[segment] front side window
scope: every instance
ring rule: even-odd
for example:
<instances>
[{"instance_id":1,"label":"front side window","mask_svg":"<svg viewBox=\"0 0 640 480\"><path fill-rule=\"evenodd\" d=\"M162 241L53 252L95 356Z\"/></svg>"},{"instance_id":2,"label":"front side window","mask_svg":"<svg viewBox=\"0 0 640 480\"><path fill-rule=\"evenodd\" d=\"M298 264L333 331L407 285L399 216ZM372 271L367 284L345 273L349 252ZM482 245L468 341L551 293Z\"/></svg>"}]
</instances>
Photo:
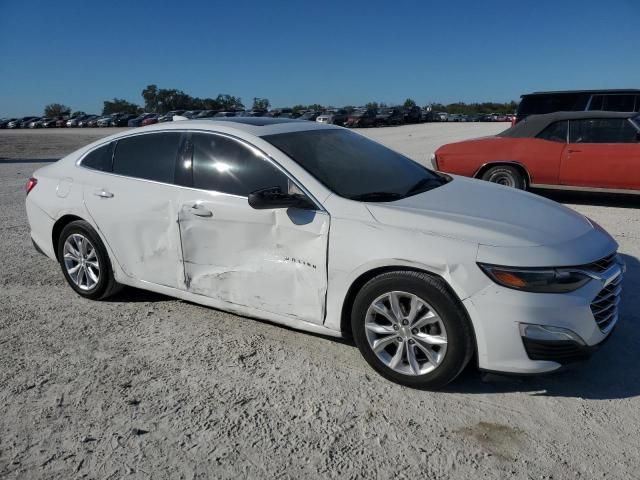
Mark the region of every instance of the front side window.
<instances>
[{"instance_id":1,"label":"front side window","mask_svg":"<svg viewBox=\"0 0 640 480\"><path fill-rule=\"evenodd\" d=\"M567 137L568 121L563 121L555 122L545 128L542 132L537 135L537 138L562 143L566 143Z\"/></svg>"},{"instance_id":2,"label":"front side window","mask_svg":"<svg viewBox=\"0 0 640 480\"><path fill-rule=\"evenodd\" d=\"M446 178L425 168L419 164L392 150L353 132L340 129L322 129L287 133L264 136L263 139L275 146L289 156L329 189L343 197L360 201L391 201L420 193L440 186L447 182Z\"/></svg>"},{"instance_id":3,"label":"front side window","mask_svg":"<svg viewBox=\"0 0 640 480\"><path fill-rule=\"evenodd\" d=\"M105 172L112 172L112 162L113 142L106 145L101 146L87 154L82 161L82 165L89 168Z\"/></svg>"},{"instance_id":4,"label":"front side window","mask_svg":"<svg viewBox=\"0 0 640 480\"><path fill-rule=\"evenodd\" d=\"M603 119L598 118L594 119L570 120L570 143L635 143L637 138L637 131L631 123L627 119L623 118Z\"/></svg>"},{"instance_id":5,"label":"front side window","mask_svg":"<svg viewBox=\"0 0 640 480\"><path fill-rule=\"evenodd\" d=\"M167 183L174 183L175 175L176 159L180 144L181 132L162 132L135 136L123 138L117 141L113 163L113 172L121 175Z\"/></svg>"},{"instance_id":6,"label":"front side window","mask_svg":"<svg viewBox=\"0 0 640 480\"><path fill-rule=\"evenodd\" d=\"M233 139L219 135L195 133L191 137L191 146L193 153L193 186L196 188L247 197L251 192L270 187L280 187L283 192L288 192L288 178L285 174L263 157L261 153Z\"/></svg>"}]
</instances>

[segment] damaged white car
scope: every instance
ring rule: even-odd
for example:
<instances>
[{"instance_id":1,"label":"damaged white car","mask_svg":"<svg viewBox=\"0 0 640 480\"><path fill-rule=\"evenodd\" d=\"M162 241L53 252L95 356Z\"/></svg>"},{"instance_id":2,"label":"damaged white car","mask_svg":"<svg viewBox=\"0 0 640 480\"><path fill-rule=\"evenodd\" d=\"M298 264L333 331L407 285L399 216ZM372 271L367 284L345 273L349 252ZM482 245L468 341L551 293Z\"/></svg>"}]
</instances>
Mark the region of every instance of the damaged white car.
<instances>
[{"instance_id":1,"label":"damaged white car","mask_svg":"<svg viewBox=\"0 0 640 480\"><path fill-rule=\"evenodd\" d=\"M170 122L125 132L99 140L38 171L28 182L26 204L33 242L38 250L58 261L70 286L84 298L103 299L125 284L244 315L266 319L300 329L336 336L352 336L367 362L382 375L403 385L437 389L454 379L472 358L482 370L524 374L550 372L583 358L608 337L617 322L623 267L616 253L617 244L601 227L571 210L541 197L494 184L436 173L383 146L341 127L275 118L239 118Z\"/></svg>"}]
</instances>

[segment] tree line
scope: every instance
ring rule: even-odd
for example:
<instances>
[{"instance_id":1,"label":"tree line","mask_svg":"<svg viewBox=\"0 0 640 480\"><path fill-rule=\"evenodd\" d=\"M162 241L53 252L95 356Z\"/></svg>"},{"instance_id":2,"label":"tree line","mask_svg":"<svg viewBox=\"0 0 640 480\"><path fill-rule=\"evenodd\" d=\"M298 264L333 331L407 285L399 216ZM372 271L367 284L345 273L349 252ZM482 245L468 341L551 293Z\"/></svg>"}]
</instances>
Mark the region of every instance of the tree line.
<instances>
[{"instance_id":1,"label":"tree line","mask_svg":"<svg viewBox=\"0 0 640 480\"><path fill-rule=\"evenodd\" d=\"M241 98L227 94L218 94L215 98L209 97L201 98L192 96L178 89L171 89L159 88L154 83L144 88L141 93L144 102L142 106L120 98L114 98L103 102L102 114L107 115L120 112L134 114L146 112L166 113L173 110L244 110L246 107ZM459 102L447 104L429 103L423 108L429 108L433 111L468 115L497 112L506 113L516 112L518 102L512 101L504 103L489 102L477 103L469 103ZM58 103L53 103L45 106L44 113L45 117L54 117L66 115L76 116L85 112L73 111L68 106ZM252 110L267 110L272 106L268 98L254 97L251 106ZM319 104L312 104L308 105L298 104L291 107L294 112L305 110L321 110L326 108ZM368 102L366 108L383 108L390 106L382 102ZM416 107L417 103L408 97L402 105L405 108ZM344 107L354 109L353 105Z\"/></svg>"}]
</instances>

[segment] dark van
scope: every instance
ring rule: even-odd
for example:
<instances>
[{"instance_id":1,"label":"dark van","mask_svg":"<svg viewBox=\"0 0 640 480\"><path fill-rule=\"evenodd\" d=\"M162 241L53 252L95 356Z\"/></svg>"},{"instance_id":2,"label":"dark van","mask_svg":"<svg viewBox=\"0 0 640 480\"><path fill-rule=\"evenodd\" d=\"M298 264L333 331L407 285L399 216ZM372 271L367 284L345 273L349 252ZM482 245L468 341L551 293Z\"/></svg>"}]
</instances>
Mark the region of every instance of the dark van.
<instances>
[{"instance_id":1,"label":"dark van","mask_svg":"<svg viewBox=\"0 0 640 480\"><path fill-rule=\"evenodd\" d=\"M551 113L559 111L581 111L600 110L626 112L640 111L640 89L619 89L617 90L584 90L568 91L538 92L522 95L516 118L516 123L530 115Z\"/></svg>"}]
</instances>

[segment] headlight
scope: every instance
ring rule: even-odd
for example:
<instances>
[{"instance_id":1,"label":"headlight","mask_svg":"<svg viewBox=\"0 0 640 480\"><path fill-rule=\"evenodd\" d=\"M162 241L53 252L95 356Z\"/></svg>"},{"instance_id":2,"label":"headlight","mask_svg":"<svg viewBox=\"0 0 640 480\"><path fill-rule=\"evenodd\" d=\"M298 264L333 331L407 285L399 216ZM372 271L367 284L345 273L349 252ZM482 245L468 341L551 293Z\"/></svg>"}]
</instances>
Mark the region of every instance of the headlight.
<instances>
[{"instance_id":1,"label":"headlight","mask_svg":"<svg viewBox=\"0 0 640 480\"><path fill-rule=\"evenodd\" d=\"M479 263L480 268L495 282L505 287L524 291L542 293L564 293L574 291L588 283L592 279L587 274L570 269L559 268L555 269L551 268L520 268L506 267L483 264Z\"/></svg>"}]
</instances>

